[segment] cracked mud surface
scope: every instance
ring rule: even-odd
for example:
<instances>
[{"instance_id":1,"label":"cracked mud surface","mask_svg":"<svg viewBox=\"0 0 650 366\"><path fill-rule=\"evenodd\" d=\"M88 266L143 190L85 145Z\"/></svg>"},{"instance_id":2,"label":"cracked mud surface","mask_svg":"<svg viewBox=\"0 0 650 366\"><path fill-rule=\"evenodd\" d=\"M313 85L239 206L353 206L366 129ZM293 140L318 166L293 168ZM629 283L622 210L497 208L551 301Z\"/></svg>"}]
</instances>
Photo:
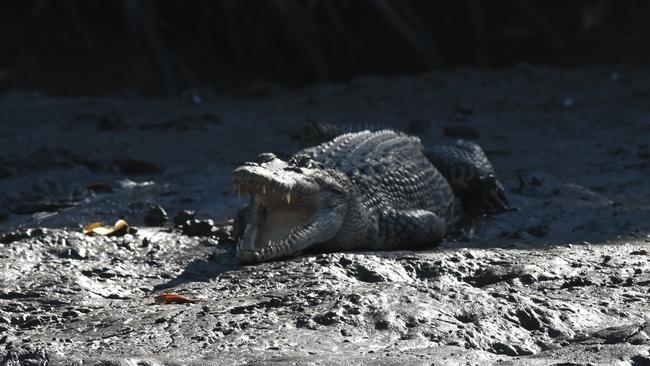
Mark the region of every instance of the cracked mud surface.
<instances>
[{"instance_id":1,"label":"cracked mud surface","mask_svg":"<svg viewBox=\"0 0 650 366\"><path fill-rule=\"evenodd\" d=\"M204 103L194 105L191 94L173 100L56 98L32 94L6 94L0 101L0 364L139 364L360 364L649 365L650 357L650 145L649 75L645 70L622 72L616 82L609 77L612 70L564 71L523 67L499 72L460 71L409 78L365 78L342 84L264 95L217 96L204 92ZM374 123L400 128L421 136L424 144L450 144L459 136L477 141L488 153L517 211L466 223L464 232L427 251L312 253L288 260L243 267L234 262L234 245L227 239L228 219L246 199L233 197L228 174L240 162L267 150L287 155L299 149L290 137L306 118L333 123ZM98 220L110 225L122 217L139 229L135 234L118 237L87 237L81 227ZM154 296L167 291L200 300L193 304L154 304ZM190 229L173 228L172 218L183 210L194 210L200 222ZM169 219L154 207L163 206Z\"/></svg>"}]
</instances>

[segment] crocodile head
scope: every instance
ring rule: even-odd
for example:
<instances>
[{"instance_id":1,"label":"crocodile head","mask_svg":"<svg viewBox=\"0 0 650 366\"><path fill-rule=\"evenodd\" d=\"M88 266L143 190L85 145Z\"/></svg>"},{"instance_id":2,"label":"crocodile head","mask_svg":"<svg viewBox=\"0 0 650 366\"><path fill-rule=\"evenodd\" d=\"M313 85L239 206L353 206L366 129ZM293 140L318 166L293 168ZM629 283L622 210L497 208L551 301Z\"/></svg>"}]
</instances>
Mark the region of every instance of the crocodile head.
<instances>
[{"instance_id":1,"label":"crocodile head","mask_svg":"<svg viewBox=\"0 0 650 366\"><path fill-rule=\"evenodd\" d=\"M234 224L233 233L237 242L237 256L240 261L246 263L262 261L271 258L286 256L302 250L313 244L331 239L340 226L347 206L347 193L340 178L336 174L325 169L306 155L297 155L287 161L277 158L274 154L266 153L258 156L255 162L249 162L233 170L232 179L237 194L249 194L252 202L239 212Z\"/></svg>"}]
</instances>

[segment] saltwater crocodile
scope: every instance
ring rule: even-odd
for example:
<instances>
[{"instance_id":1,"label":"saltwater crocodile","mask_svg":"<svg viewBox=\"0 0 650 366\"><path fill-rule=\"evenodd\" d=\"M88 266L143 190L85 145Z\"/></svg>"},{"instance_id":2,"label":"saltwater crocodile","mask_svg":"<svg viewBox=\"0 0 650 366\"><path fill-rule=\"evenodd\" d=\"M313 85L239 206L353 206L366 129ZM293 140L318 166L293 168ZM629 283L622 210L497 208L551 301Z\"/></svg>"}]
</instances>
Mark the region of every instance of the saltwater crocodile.
<instances>
[{"instance_id":1,"label":"saltwater crocodile","mask_svg":"<svg viewBox=\"0 0 650 366\"><path fill-rule=\"evenodd\" d=\"M340 135L329 141L301 151L285 161L270 153L260 154L255 162L248 162L234 170L232 180L238 192L251 194L251 203L241 209L235 218L233 234L237 242L237 256L241 263L261 262L294 255L317 245L320 250L383 250L415 248L434 244L442 240L449 227L463 211L477 213L494 213L507 209L507 201L502 187L495 177L493 168L478 145L460 140L456 146L441 146L425 151L418 138L390 130L364 131Z\"/></svg>"}]
</instances>

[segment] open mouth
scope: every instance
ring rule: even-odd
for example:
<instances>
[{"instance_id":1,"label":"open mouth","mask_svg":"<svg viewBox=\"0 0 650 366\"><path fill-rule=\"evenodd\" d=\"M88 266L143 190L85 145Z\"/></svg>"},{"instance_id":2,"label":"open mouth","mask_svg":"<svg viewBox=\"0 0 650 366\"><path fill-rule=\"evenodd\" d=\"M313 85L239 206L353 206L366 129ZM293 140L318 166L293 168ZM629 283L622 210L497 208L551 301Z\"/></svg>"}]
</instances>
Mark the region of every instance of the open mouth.
<instances>
[{"instance_id":1,"label":"open mouth","mask_svg":"<svg viewBox=\"0 0 650 366\"><path fill-rule=\"evenodd\" d=\"M253 198L245 219L245 227L238 243L240 249L258 250L262 248L288 240L291 233L307 225L316 212L316 195L288 190L284 187L273 184L261 184L234 176L233 181L237 195L248 194Z\"/></svg>"}]
</instances>

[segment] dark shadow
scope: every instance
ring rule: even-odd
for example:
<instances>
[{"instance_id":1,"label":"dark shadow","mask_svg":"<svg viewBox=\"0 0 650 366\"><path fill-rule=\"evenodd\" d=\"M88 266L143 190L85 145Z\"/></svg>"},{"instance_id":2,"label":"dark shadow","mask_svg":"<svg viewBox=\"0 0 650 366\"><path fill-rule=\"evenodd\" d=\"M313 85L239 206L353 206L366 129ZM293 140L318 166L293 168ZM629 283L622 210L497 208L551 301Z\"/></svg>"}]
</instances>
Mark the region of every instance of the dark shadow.
<instances>
[{"instance_id":1,"label":"dark shadow","mask_svg":"<svg viewBox=\"0 0 650 366\"><path fill-rule=\"evenodd\" d=\"M207 282L218 277L220 274L234 270L241 267L236 260L234 254L234 248L225 251L213 254L207 260L203 259L196 259L188 263L182 273L164 283L154 286L154 291L158 291L176 287L183 284L193 282Z\"/></svg>"}]
</instances>

